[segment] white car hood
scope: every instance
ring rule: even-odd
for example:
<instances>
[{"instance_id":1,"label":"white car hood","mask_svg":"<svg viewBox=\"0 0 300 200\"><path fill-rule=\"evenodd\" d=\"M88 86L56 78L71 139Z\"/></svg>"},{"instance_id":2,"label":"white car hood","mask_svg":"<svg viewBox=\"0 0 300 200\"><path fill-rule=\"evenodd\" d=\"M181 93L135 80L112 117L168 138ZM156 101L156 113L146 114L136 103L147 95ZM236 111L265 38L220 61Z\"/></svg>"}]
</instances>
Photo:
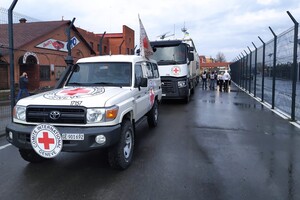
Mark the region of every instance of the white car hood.
<instances>
[{"instance_id":1,"label":"white car hood","mask_svg":"<svg viewBox=\"0 0 300 200\"><path fill-rule=\"evenodd\" d=\"M106 103L111 99L116 96L124 96L126 99L126 93L129 93L130 88L112 87L66 87L64 88L56 89L43 93L30 96L20 100L17 104L25 106L30 105L58 105L63 106L61 105L76 106L95 107L99 107L112 106Z\"/></svg>"}]
</instances>

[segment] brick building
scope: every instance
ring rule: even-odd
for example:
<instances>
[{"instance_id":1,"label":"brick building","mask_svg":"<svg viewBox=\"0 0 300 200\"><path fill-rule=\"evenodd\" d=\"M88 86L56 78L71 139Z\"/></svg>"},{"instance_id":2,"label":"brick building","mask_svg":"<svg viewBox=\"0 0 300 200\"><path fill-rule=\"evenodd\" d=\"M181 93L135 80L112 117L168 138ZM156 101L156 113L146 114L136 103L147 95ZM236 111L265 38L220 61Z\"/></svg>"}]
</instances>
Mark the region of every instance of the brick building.
<instances>
[{"instance_id":1,"label":"brick building","mask_svg":"<svg viewBox=\"0 0 300 200\"><path fill-rule=\"evenodd\" d=\"M20 75L25 71L27 72L29 79L29 83L28 87L29 91L33 91L39 88L47 86L53 87L66 67L65 59L68 54L67 47L67 38L66 31L72 22L68 20L58 21L36 22L26 23L26 19L21 19L19 23L13 24L14 42L14 74L15 84L18 85ZM97 55L99 55L99 43L102 36L101 34L95 34L76 27L73 25L71 28L71 54L75 63L79 58ZM119 49L121 50L121 54L128 54L134 52L134 31L126 26L123 26L123 33L111 34L105 34L102 43L103 54L119 54ZM6 24L0 24L0 90L10 88L10 67L8 25Z\"/></svg>"},{"instance_id":2,"label":"brick building","mask_svg":"<svg viewBox=\"0 0 300 200\"><path fill-rule=\"evenodd\" d=\"M228 70L231 63L232 62L216 62L215 59L211 58L208 58L204 56L199 56L200 60L200 72L202 73L204 71L208 71L206 72L213 71L218 71L219 69Z\"/></svg>"}]
</instances>

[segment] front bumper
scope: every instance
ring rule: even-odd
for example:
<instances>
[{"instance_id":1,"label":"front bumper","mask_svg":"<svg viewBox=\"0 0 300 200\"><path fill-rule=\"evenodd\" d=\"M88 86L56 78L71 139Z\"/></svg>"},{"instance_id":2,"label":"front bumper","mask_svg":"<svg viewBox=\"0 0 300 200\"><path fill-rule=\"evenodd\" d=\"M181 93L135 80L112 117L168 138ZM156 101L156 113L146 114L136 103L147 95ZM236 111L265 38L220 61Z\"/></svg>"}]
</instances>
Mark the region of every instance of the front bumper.
<instances>
[{"instance_id":1,"label":"front bumper","mask_svg":"<svg viewBox=\"0 0 300 200\"><path fill-rule=\"evenodd\" d=\"M119 123L118 125L106 127L68 127L56 126L56 127L60 133L84 133L84 140L63 140L63 144L62 151L77 152L87 151L97 149L108 147L113 145L119 141L120 137L121 130L121 126ZM26 125L11 123L6 127L6 137L8 141L15 146L21 149L32 149L32 146L30 142L30 135L35 126L36 125ZM106 138L106 142L103 144L99 144L95 142L95 137L98 135L104 135ZM12 141L9 137L9 132L12 132L13 137Z\"/></svg>"},{"instance_id":2,"label":"front bumper","mask_svg":"<svg viewBox=\"0 0 300 200\"><path fill-rule=\"evenodd\" d=\"M162 98L165 99L185 99L189 93L188 81L185 77L181 78L167 77L162 77ZM186 87L180 88L178 86L178 81L185 81L186 83Z\"/></svg>"}]
</instances>

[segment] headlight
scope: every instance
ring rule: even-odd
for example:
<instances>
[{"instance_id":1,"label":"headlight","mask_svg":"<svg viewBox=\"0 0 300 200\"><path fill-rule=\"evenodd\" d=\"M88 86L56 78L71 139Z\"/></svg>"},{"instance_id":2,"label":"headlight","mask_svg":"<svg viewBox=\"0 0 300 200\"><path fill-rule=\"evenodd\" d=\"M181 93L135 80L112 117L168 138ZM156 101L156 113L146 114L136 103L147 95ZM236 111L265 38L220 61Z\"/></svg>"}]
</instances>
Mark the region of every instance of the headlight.
<instances>
[{"instance_id":1,"label":"headlight","mask_svg":"<svg viewBox=\"0 0 300 200\"><path fill-rule=\"evenodd\" d=\"M19 120L26 121L26 107L24 106L15 106L14 109L13 116L14 118Z\"/></svg>"},{"instance_id":2,"label":"headlight","mask_svg":"<svg viewBox=\"0 0 300 200\"><path fill-rule=\"evenodd\" d=\"M181 88L186 87L186 81L178 81L178 88Z\"/></svg>"},{"instance_id":3,"label":"headlight","mask_svg":"<svg viewBox=\"0 0 300 200\"><path fill-rule=\"evenodd\" d=\"M105 108L95 108L87 109L87 123L91 123L106 122L114 120L117 117L118 113L118 106L111 106L113 107Z\"/></svg>"},{"instance_id":4,"label":"headlight","mask_svg":"<svg viewBox=\"0 0 300 200\"><path fill-rule=\"evenodd\" d=\"M95 123L100 122L103 118L103 114L105 113L104 109L87 109L87 123Z\"/></svg>"}]
</instances>

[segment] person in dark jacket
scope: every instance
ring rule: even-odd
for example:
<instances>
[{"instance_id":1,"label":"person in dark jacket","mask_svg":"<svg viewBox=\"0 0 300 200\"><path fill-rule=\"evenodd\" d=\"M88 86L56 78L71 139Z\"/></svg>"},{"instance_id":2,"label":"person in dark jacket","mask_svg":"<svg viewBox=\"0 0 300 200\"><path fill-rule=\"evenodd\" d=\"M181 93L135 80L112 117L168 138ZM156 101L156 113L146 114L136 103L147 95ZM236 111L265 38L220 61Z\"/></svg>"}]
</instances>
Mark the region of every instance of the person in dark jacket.
<instances>
[{"instance_id":1,"label":"person in dark jacket","mask_svg":"<svg viewBox=\"0 0 300 200\"><path fill-rule=\"evenodd\" d=\"M24 92L25 96L29 96L29 93L27 89L28 81L28 77L26 72L22 72L24 73L20 76L19 81L19 91L17 97L17 101L21 99Z\"/></svg>"}]
</instances>

